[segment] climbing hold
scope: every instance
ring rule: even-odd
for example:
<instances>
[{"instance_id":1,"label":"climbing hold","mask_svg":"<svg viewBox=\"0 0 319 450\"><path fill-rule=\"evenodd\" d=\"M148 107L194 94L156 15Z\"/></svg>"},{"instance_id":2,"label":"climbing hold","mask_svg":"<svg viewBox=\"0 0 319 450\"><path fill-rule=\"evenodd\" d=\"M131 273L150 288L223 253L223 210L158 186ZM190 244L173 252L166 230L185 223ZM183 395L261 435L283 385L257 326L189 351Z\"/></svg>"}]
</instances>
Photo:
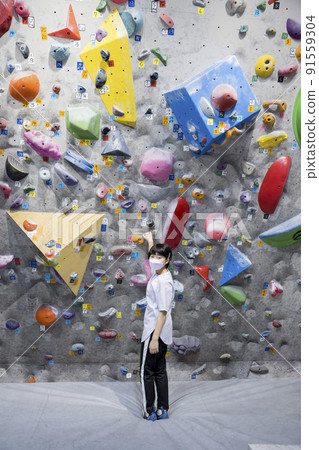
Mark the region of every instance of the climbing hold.
<instances>
[{"instance_id":1,"label":"climbing hold","mask_svg":"<svg viewBox=\"0 0 319 450\"><path fill-rule=\"evenodd\" d=\"M14 0L2 0L0 3L0 38L9 30L11 25L12 19L13 8Z\"/></svg>"},{"instance_id":2,"label":"climbing hold","mask_svg":"<svg viewBox=\"0 0 319 450\"><path fill-rule=\"evenodd\" d=\"M102 245L98 243L95 243L93 247L93 249L97 256L104 256L104 249Z\"/></svg>"},{"instance_id":3,"label":"climbing hold","mask_svg":"<svg viewBox=\"0 0 319 450\"><path fill-rule=\"evenodd\" d=\"M200 349L200 340L199 338L194 336L184 335L184 336L177 338L173 338L173 341L170 347L172 351L178 354L185 355L192 353L198 352Z\"/></svg>"},{"instance_id":4,"label":"climbing hold","mask_svg":"<svg viewBox=\"0 0 319 450\"><path fill-rule=\"evenodd\" d=\"M182 183L185 184L189 184L193 183L193 182L195 179L195 177L193 173L189 172L189 173L183 175L182 179Z\"/></svg>"},{"instance_id":5,"label":"climbing hold","mask_svg":"<svg viewBox=\"0 0 319 450\"><path fill-rule=\"evenodd\" d=\"M145 240L142 236L135 234L132 237L132 241L135 242L140 245L144 244Z\"/></svg>"},{"instance_id":6,"label":"climbing hold","mask_svg":"<svg viewBox=\"0 0 319 450\"><path fill-rule=\"evenodd\" d=\"M262 78L265 78L269 76L273 73L275 66L275 60L271 55L267 54L265 54L260 57L257 61L255 67L255 71L258 76Z\"/></svg>"},{"instance_id":7,"label":"climbing hold","mask_svg":"<svg viewBox=\"0 0 319 450\"><path fill-rule=\"evenodd\" d=\"M38 131L32 130L34 131L24 131L25 142L30 145L32 149L41 154L45 156L48 156L58 161L61 156L58 145L49 137Z\"/></svg>"},{"instance_id":8,"label":"climbing hold","mask_svg":"<svg viewBox=\"0 0 319 450\"><path fill-rule=\"evenodd\" d=\"M273 110L279 109L278 110L278 112L281 113L285 112L285 111L287 107L287 103L283 101L266 101L262 104L264 108L270 107L269 108Z\"/></svg>"},{"instance_id":9,"label":"climbing hold","mask_svg":"<svg viewBox=\"0 0 319 450\"><path fill-rule=\"evenodd\" d=\"M156 81L158 78L158 72L154 72L154 73L150 75L150 79L154 81Z\"/></svg>"},{"instance_id":10,"label":"climbing hold","mask_svg":"<svg viewBox=\"0 0 319 450\"><path fill-rule=\"evenodd\" d=\"M69 132L76 138L81 139L98 140L100 132L100 114L99 110L92 106L88 104L79 104L68 106L66 112L66 127Z\"/></svg>"},{"instance_id":11,"label":"climbing hold","mask_svg":"<svg viewBox=\"0 0 319 450\"><path fill-rule=\"evenodd\" d=\"M80 343L75 343L77 344L73 344L72 347L72 351L83 351L84 349L84 344Z\"/></svg>"},{"instance_id":12,"label":"climbing hold","mask_svg":"<svg viewBox=\"0 0 319 450\"><path fill-rule=\"evenodd\" d=\"M24 43L20 41L16 42L16 45L19 50L25 59L27 59L29 56L30 50L29 52L29 47Z\"/></svg>"},{"instance_id":13,"label":"climbing hold","mask_svg":"<svg viewBox=\"0 0 319 450\"><path fill-rule=\"evenodd\" d=\"M9 264L9 263L13 261L14 257L14 255L0 255L0 269L4 267Z\"/></svg>"},{"instance_id":14,"label":"climbing hold","mask_svg":"<svg viewBox=\"0 0 319 450\"><path fill-rule=\"evenodd\" d=\"M106 50L102 49L100 51L101 58L105 61L107 62L109 60L110 56L110 52Z\"/></svg>"},{"instance_id":15,"label":"climbing hold","mask_svg":"<svg viewBox=\"0 0 319 450\"><path fill-rule=\"evenodd\" d=\"M208 365L204 364L203 365L196 369L192 372L192 375L198 375L202 373L206 368L206 366Z\"/></svg>"},{"instance_id":16,"label":"climbing hold","mask_svg":"<svg viewBox=\"0 0 319 450\"><path fill-rule=\"evenodd\" d=\"M172 170L175 159L174 155L169 152L156 147L152 147L151 149L147 150L144 154L140 169L141 174L151 180L162 181L167 180Z\"/></svg>"},{"instance_id":17,"label":"climbing hold","mask_svg":"<svg viewBox=\"0 0 319 450\"><path fill-rule=\"evenodd\" d=\"M159 15L161 16L159 16L162 21L170 28L174 27L174 22L167 14L163 13L161 14Z\"/></svg>"},{"instance_id":18,"label":"climbing hold","mask_svg":"<svg viewBox=\"0 0 319 450\"><path fill-rule=\"evenodd\" d=\"M212 272L209 267L210 266L204 265L202 266L195 266L194 268L200 277L200 280L202 284L202 290L205 291L209 289L210 289L214 282L214 278L213 277Z\"/></svg>"},{"instance_id":19,"label":"climbing hold","mask_svg":"<svg viewBox=\"0 0 319 450\"><path fill-rule=\"evenodd\" d=\"M7 69L9 73L12 73L13 72L15 68L15 64L11 62L8 61L6 64Z\"/></svg>"},{"instance_id":20,"label":"climbing hold","mask_svg":"<svg viewBox=\"0 0 319 450\"><path fill-rule=\"evenodd\" d=\"M14 181L19 181L27 176L29 173L23 166L18 159L14 158L12 155L8 155L6 161L6 172L9 178Z\"/></svg>"},{"instance_id":21,"label":"climbing hold","mask_svg":"<svg viewBox=\"0 0 319 450\"><path fill-rule=\"evenodd\" d=\"M274 36L276 33L277 32L275 28L273 27L268 27L266 30L266 34L269 36Z\"/></svg>"},{"instance_id":22,"label":"climbing hold","mask_svg":"<svg viewBox=\"0 0 319 450\"><path fill-rule=\"evenodd\" d=\"M275 320L273 322L272 320L272 325L277 328L283 327L281 326L283 325L279 322Z\"/></svg>"},{"instance_id":23,"label":"climbing hold","mask_svg":"<svg viewBox=\"0 0 319 450\"><path fill-rule=\"evenodd\" d=\"M110 155L119 156L130 157L131 155L129 148L128 148L124 138L122 134L121 130L117 129L113 134L111 139L103 150L101 154L102 155Z\"/></svg>"},{"instance_id":24,"label":"climbing hold","mask_svg":"<svg viewBox=\"0 0 319 450\"><path fill-rule=\"evenodd\" d=\"M226 3L225 7L227 12L230 16L237 14L238 17L242 15L244 12L246 8L247 4L247 0L227 0Z\"/></svg>"},{"instance_id":25,"label":"climbing hold","mask_svg":"<svg viewBox=\"0 0 319 450\"><path fill-rule=\"evenodd\" d=\"M70 48L66 46L51 45L50 51L50 55L57 61L63 61L67 59L69 57L70 53Z\"/></svg>"},{"instance_id":26,"label":"climbing hold","mask_svg":"<svg viewBox=\"0 0 319 450\"><path fill-rule=\"evenodd\" d=\"M234 88L228 84L219 84L213 91L211 97L211 102L215 109L225 112L233 108L237 102L238 98L237 94Z\"/></svg>"},{"instance_id":27,"label":"climbing hold","mask_svg":"<svg viewBox=\"0 0 319 450\"><path fill-rule=\"evenodd\" d=\"M183 249L183 250L185 254L188 259L195 259L197 255L198 257L199 251L197 248L193 247L188 247L188 246Z\"/></svg>"},{"instance_id":28,"label":"climbing hold","mask_svg":"<svg viewBox=\"0 0 319 450\"><path fill-rule=\"evenodd\" d=\"M116 106L114 104L112 107L113 114L116 116L120 117L124 116L125 113Z\"/></svg>"},{"instance_id":29,"label":"climbing hold","mask_svg":"<svg viewBox=\"0 0 319 450\"><path fill-rule=\"evenodd\" d=\"M41 167L39 170L39 175L42 180L46 181L50 180L51 176L50 174L50 170L46 167Z\"/></svg>"},{"instance_id":30,"label":"climbing hold","mask_svg":"<svg viewBox=\"0 0 319 450\"><path fill-rule=\"evenodd\" d=\"M57 94L59 94L61 89L61 85L59 83L55 83L52 87L52 91Z\"/></svg>"},{"instance_id":31,"label":"climbing hold","mask_svg":"<svg viewBox=\"0 0 319 450\"><path fill-rule=\"evenodd\" d=\"M283 292L283 288L279 282L276 280L274 279L270 281L268 288L270 293L272 297L274 297L278 294Z\"/></svg>"},{"instance_id":32,"label":"climbing hold","mask_svg":"<svg viewBox=\"0 0 319 450\"><path fill-rule=\"evenodd\" d=\"M129 187L125 185L123 185L123 188L122 193L123 197L127 197L129 194Z\"/></svg>"},{"instance_id":33,"label":"climbing hold","mask_svg":"<svg viewBox=\"0 0 319 450\"><path fill-rule=\"evenodd\" d=\"M281 69L278 70L278 76L286 77L291 75L295 73L297 71L298 67L298 63L294 62L292 63L291 63Z\"/></svg>"},{"instance_id":34,"label":"climbing hold","mask_svg":"<svg viewBox=\"0 0 319 450\"><path fill-rule=\"evenodd\" d=\"M132 251L132 248L128 245L114 245L116 246L112 246L110 250L111 255L115 256L119 256L123 254L128 255L130 255Z\"/></svg>"},{"instance_id":35,"label":"climbing hold","mask_svg":"<svg viewBox=\"0 0 319 450\"><path fill-rule=\"evenodd\" d=\"M0 117L0 129L5 129L7 126L7 121L5 119Z\"/></svg>"},{"instance_id":36,"label":"climbing hold","mask_svg":"<svg viewBox=\"0 0 319 450\"><path fill-rule=\"evenodd\" d=\"M103 126L105 127L101 128L102 135L106 136L110 131L111 129L107 126Z\"/></svg>"},{"instance_id":37,"label":"climbing hold","mask_svg":"<svg viewBox=\"0 0 319 450\"><path fill-rule=\"evenodd\" d=\"M231 359L231 355L228 353L224 353L226 354L222 354L220 357L220 360L225 363L228 363L230 360Z\"/></svg>"},{"instance_id":38,"label":"climbing hold","mask_svg":"<svg viewBox=\"0 0 319 450\"><path fill-rule=\"evenodd\" d=\"M221 288L221 292L224 296L232 305L236 306L245 304L247 293L242 287L233 285L228 285L226 286L222 286Z\"/></svg>"},{"instance_id":39,"label":"climbing hold","mask_svg":"<svg viewBox=\"0 0 319 450\"><path fill-rule=\"evenodd\" d=\"M60 129L60 124L58 123L54 123L52 124L51 125L51 131L59 131Z\"/></svg>"},{"instance_id":40,"label":"climbing hold","mask_svg":"<svg viewBox=\"0 0 319 450\"><path fill-rule=\"evenodd\" d=\"M118 333L117 332L116 330L112 329L108 330L103 330L98 332L98 336L104 339L111 339L116 337Z\"/></svg>"},{"instance_id":41,"label":"climbing hold","mask_svg":"<svg viewBox=\"0 0 319 450\"><path fill-rule=\"evenodd\" d=\"M295 137L299 145L300 148L301 144L301 88L300 88L297 94L294 105L292 120L293 118L293 128Z\"/></svg>"},{"instance_id":42,"label":"climbing hold","mask_svg":"<svg viewBox=\"0 0 319 450\"><path fill-rule=\"evenodd\" d=\"M263 123L266 125L273 127L275 123L275 119L276 121L274 114L270 113L265 113L263 116Z\"/></svg>"},{"instance_id":43,"label":"climbing hold","mask_svg":"<svg viewBox=\"0 0 319 450\"><path fill-rule=\"evenodd\" d=\"M244 34L247 33L248 29L248 25L241 25L239 31L240 34Z\"/></svg>"},{"instance_id":44,"label":"climbing hold","mask_svg":"<svg viewBox=\"0 0 319 450\"><path fill-rule=\"evenodd\" d=\"M150 185L141 184L137 184L140 194L145 198L151 202L154 203L164 198L167 198L167 196L171 195L173 190L172 185L166 186L168 187L162 187L150 184Z\"/></svg>"},{"instance_id":45,"label":"climbing hold","mask_svg":"<svg viewBox=\"0 0 319 450\"><path fill-rule=\"evenodd\" d=\"M104 69L100 68L97 73L95 80L95 87L98 89L102 88L106 82L107 78L107 77L106 73Z\"/></svg>"},{"instance_id":46,"label":"climbing hold","mask_svg":"<svg viewBox=\"0 0 319 450\"><path fill-rule=\"evenodd\" d=\"M246 161L243 161L242 164L242 169L244 174L250 176L248 175L252 175L256 167L254 164Z\"/></svg>"},{"instance_id":47,"label":"climbing hold","mask_svg":"<svg viewBox=\"0 0 319 450\"><path fill-rule=\"evenodd\" d=\"M78 184L79 180L69 172L65 169L63 165L59 163L56 163L54 167L56 173L67 186L73 186Z\"/></svg>"},{"instance_id":48,"label":"climbing hold","mask_svg":"<svg viewBox=\"0 0 319 450\"><path fill-rule=\"evenodd\" d=\"M0 181L0 187L1 191L5 194L9 194L11 192L12 188L6 183L2 181Z\"/></svg>"},{"instance_id":49,"label":"climbing hold","mask_svg":"<svg viewBox=\"0 0 319 450\"><path fill-rule=\"evenodd\" d=\"M102 199L106 196L108 191L108 187L105 185L106 184L102 182L97 185L95 193L98 198Z\"/></svg>"},{"instance_id":50,"label":"climbing hold","mask_svg":"<svg viewBox=\"0 0 319 450\"><path fill-rule=\"evenodd\" d=\"M240 196L240 201L245 204L248 204L251 200L251 191L245 190L247 191L242 192Z\"/></svg>"},{"instance_id":51,"label":"climbing hold","mask_svg":"<svg viewBox=\"0 0 319 450\"><path fill-rule=\"evenodd\" d=\"M296 48L295 55L296 57L300 62L301 58L301 46L300 45Z\"/></svg>"},{"instance_id":52,"label":"climbing hold","mask_svg":"<svg viewBox=\"0 0 319 450\"><path fill-rule=\"evenodd\" d=\"M127 30L128 36L130 37L134 34L135 34L142 28L143 24L143 17L141 13L137 10L132 8L129 9L131 10L126 10L120 13L121 18Z\"/></svg>"},{"instance_id":53,"label":"climbing hold","mask_svg":"<svg viewBox=\"0 0 319 450\"><path fill-rule=\"evenodd\" d=\"M83 85L79 84L78 83L77 88L78 92L81 94L85 93L86 91L86 89Z\"/></svg>"},{"instance_id":54,"label":"climbing hold","mask_svg":"<svg viewBox=\"0 0 319 450\"><path fill-rule=\"evenodd\" d=\"M99 43L100 42L108 35L108 33L105 29L101 28L99 28L96 32L96 39Z\"/></svg>"},{"instance_id":55,"label":"climbing hold","mask_svg":"<svg viewBox=\"0 0 319 450\"><path fill-rule=\"evenodd\" d=\"M158 47L151 49L151 51L156 57L160 59L164 66L168 66L167 65L168 56L163 52L162 53L161 49Z\"/></svg>"},{"instance_id":56,"label":"climbing hold","mask_svg":"<svg viewBox=\"0 0 319 450\"><path fill-rule=\"evenodd\" d=\"M138 57L138 60L142 61L146 59L150 56L150 51L146 49L143 49L140 53Z\"/></svg>"},{"instance_id":57,"label":"climbing hold","mask_svg":"<svg viewBox=\"0 0 319 450\"><path fill-rule=\"evenodd\" d=\"M301 23L289 18L288 17L286 24L287 31L290 37L296 40L300 40L301 38Z\"/></svg>"},{"instance_id":58,"label":"climbing hold","mask_svg":"<svg viewBox=\"0 0 319 450\"><path fill-rule=\"evenodd\" d=\"M182 237L184 230L185 224L188 219L190 209L188 203L184 197L179 196L179 197L172 200L168 207L167 216L164 226L163 231L161 242L168 244L173 251L177 247Z\"/></svg>"},{"instance_id":59,"label":"climbing hold","mask_svg":"<svg viewBox=\"0 0 319 450\"><path fill-rule=\"evenodd\" d=\"M288 137L284 130L278 130L266 135L264 135L260 137L257 141L260 147L265 148L278 146L282 141L287 139Z\"/></svg>"},{"instance_id":60,"label":"climbing hold","mask_svg":"<svg viewBox=\"0 0 319 450\"><path fill-rule=\"evenodd\" d=\"M79 40L81 39L80 34L77 23L71 3L69 6L67 19L67 23L66 28L61 29L57 31L49 33L48 35L57 37L70 39Z\"/></svg>"},{"instance_id":61,"label":"climbing hold","mask_svg":"<svg viewBox=\"0 0 319 450\"><path fill-rule=\"evenodd\" d=\"M125 277L125 273L119 268L118 268L115 275L115 279L119 280L124 278Z\"/></svg>"},{"instance_id":62,"label":"climbing hold","mask_svg":"<svg viewBox=\"0 0 319 450\"><path fill-rule=\"evenodd\" d=\"M196 188L192 190L192 194L193 198L201 200L204 199L204 193L202 189Z\"/></svg>"},{"instance_id":63,"label":"climbing hold","mask_svg":"<svg viewBox=\"0 0 319 450\"><path fill-rule=\"evenodd\" d=\"M24 229L28 231L28 232L32 232L33 231L37 228L37 224L29 219L25 219L23 222L23 225Z\"/></svg>"},{"instance_id":64,"label":"climbing hold","mask_svg":"<svg viewBox=\"0 0 319 450\"><path fill-rule=\"evenodd\" d=\"M259 238L270 246L283 248L300 243L301 237L301 216L299 213L298 215L278 225L259 235Z\"/></svg>"},{"instance_id":65,"label":"climbing hold","mask_svg":"<svg viewBox=\"0 0 319 450\"><path fill-rule=\"evenodd\" d=\"M177 261L173 261L173 264L176 270L180 270L184 265L186 263L182 260L175 260Z\"/></svg>"},{"instance_id":66,"label":"climbing hold","mask_svg":"<svg viewBox=\"0 0 319 450\"><path fill-rule=\"evenodd\" d=\"M106 4L106 0L100 0L100 1L97 7L96 6L96 10L100 12L105 8L107 3Z\"/></svg>"},{"instance_id":67,"label":"climbing hold","mask_svg":"<svg viewBox=\"0 0 319 450\"><path fill-rule=\"evenodd\" d=\"M230 243L228 249L227 253L219 286L221 286L231 279L246 269L252 264L248 257L241 252L235 247Z\"/></svg>"},{"instance_id":68,"label":"climbing hold","mask_svg":"<svg viewBox=\"0 0 319 450\"><path fill-rule=\"evenodd\" d=\"M213 311L211 314L211 317L214 318L218 318L220 315L220 311L216 310L217 311Z\"/></svg>"},{"instance_id":69,"label":"climbing hold","mask_svg":"<svg viewBox=\"0 0 319 450\"><path fill-rule=\"evenodd\" d=\"M265 316L267 317L271 317L272 313L272 311L271 310L267 310L266 312L265 310Z\"/></svg>"},{"instance_id":70,"label":"climbing hold","mask_svg":"<svg viewBox=\"0 0 319 450\"><path fill-rule=\"evenodd\" d=\"M248 239L245 235L242 235L241 237L241 241L246 245L251 245L252 243L252 241ZM250 276L249 280L251 278Z\"/></svg>"},{"instance_id":71,"label":"climbing hold","mask_svg":"<svg viewBox=\"0 0 319 450\"><path fill-rule=\"evenodd\" d=\"M250 371L257 374L265 374L269 372L268 368L264 365L260 365L255 362L254 361L251 367L250 366Z\"/></svg>"},{"instance_id":72,"label":"climbing hold","mask_svg":"<svg viewBox=\"0 0 319 450\"><path fill-rule=\"evenodd\" d=\"M261 11L265 11L266 9L266 0L264 1L255 7L257 8L257 9Z\"/></svg>"},{"instance_id":73,"label":"climbing hold","mask_svg":"<svg viewBox=\"0 0 319 450\"><path fill-rule=\"evenodd\" d=\"M14 319L8 319L6 322L6 328L8 328L10 330L14 330L20 328L20 325L18 321Z\"/></svg>"},{"instance_id":74,"label":"climbing hold","mask_svg":"<svg viewBox=\"0 0 319 450\"><path fill-rule=\"evenodd\" d=\"M230 226L230 221L226 214L222 213L212 213L206 217L204 225L205 231L209 238L216 240L220 240L224 238L227 234Z\"/></svg>"},{"instance_id":75,"label":"climbing hold","mask_svg":"<svg viewBox=\"0 0 319 450\"><path fill-rule=\"evenodd\" d=\"M98 313L99 318L100 317L104 317L102 318L107 319L111 317L117 313L118 311L113 307L112 307L107 310L103 312Z\"/></svg>"},{"instance_id":76,"label":"climbing hold","mask_svg":"<svg viewBox=\"0 0 319 450\"><path fill-rule=\"evenodd\" d=\"M275 161L270 167L267 172L260 187L258 195L258 202L261 209L265 214L273 214L276 208L285 185L288 177L291 165L291 156L282 156Z\"/></svg>"},{"instance_id":77,"label":"climbing hold","mask_svg":"<svg viewBox=\"0 0 319 450\"><path fill-rule=\"evenodd\" d=\"M249 338L249 334L247 333L242 333L242 336L244 339L248 339Z\"/></svg>"},{"instance_id":78,"label":"climbing hold","mask_svg":"<svg viewBox=\"0 0 319 450\"><path fill-rule=\"evenodd\" d=\"M206 8L206 2L203 0L193 0L193 5L204 8L205 6Z\"/></svg>"},{"instance_id":79,"label":"climbing hold","mask_svg":"<svg viewBox=\"0 0 319 450\"><path fill-rule=\"evenodd\" d=\"M45 303L45 304L40 305L36 312L35 317L38 323L42 325L48 326L52 324L55 320L56 319L58 314L58 310L54 307L50 305Z\"/></svg>"},{"instance_id":80,"label":"climbing hold","mask_svg":"<svg viewBox=\"0 0 319 450\"><path fill-rule=\"evenodd\" d=\"M36 97L38 93L40 88L40 84L38 76L35 73L28 71L18 73L11 78L9 86L9 92L12 97L17 100L23 102L27 102L32 100Z\"/></svg>"},{"instance_id":81,"label":"climbing hold","mask_svg":"<svg viewBox=\"0 0 319 450\"><path fill-rule=\"evenodd\" d=\"M215 118L215 115L214 110L210 103L205 97L202 97L201 96L199 105L201 110L207 117L211 118Z\"/></svg>"},{"instance_id":82,"label":"climbing hold","mask_svg":"<svg viewBox=\"0 0 319 450\"><path fill-rule=\"evenodd\" d=\"M271 334L270 330L267 330L263 331L261 334L260 332L261 337L265 337L264 338L269 336Z\"/></svg>"},{"instance_id":83,"label":"climbing hold","mask_svg":"<svg viewBox=\"0 0 319 450\"><path fill-rule=\"evenodd\" d=\"M136 201L132 198L133 199L124 200L126 201L121 202L121 208L127 209L133 206L135 202Z\"/></svg>"}]
</instances>

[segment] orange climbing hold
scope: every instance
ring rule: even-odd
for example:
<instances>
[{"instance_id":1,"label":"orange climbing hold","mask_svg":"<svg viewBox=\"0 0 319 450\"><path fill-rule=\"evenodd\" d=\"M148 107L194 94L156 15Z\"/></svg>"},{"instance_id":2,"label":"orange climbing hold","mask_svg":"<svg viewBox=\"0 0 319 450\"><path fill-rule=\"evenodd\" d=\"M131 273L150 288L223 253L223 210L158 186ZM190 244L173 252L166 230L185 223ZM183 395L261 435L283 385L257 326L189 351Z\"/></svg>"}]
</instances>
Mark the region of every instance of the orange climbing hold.
<instances>
[{"instance_id":1,"label":"orange climbing hold","mask_svg":"<svg viewBox=\"0 0 319 450\"><path fill-rule=\"evenodd\" d=\"M10 81L9 88L9 92L12 97L17 100L23 102L28 102L34 99L37 95L39 91L40 87L40 83L38 78L36 74L27 70L26 72L16 73L18 74L14 75Z\"/></svg>"},{"instance_id":2,"label":"orange climbing hold","mask_svg":"<svg viewBox=\"0 0 319 450\"><path fill-rule=\"evenodd\" d=\"M67 24L66 28L61 29L51 33L49 33L49 36L54 36L68 39L72 39L79 40L81 39L77 23L75 17L73 9L71 3L69 6L67 21Z\"/></svg>"}]
</instances>

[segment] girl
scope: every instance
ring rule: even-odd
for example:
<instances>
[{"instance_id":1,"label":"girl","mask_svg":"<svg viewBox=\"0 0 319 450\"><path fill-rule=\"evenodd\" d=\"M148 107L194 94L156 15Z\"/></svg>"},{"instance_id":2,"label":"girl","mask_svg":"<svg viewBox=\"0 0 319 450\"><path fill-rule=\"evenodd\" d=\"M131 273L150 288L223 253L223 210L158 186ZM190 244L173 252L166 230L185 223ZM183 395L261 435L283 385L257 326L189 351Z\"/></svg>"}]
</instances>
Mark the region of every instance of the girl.
<instances>
[{"instance_id":1,"label":"girl","mask_svg":"<svg viewBox=\"0 0 319 450\"><path fill-rule=\"evenodd\" d=\"M145 311L143 332L141 340L140 371L143 399L144 418L148 420L168 419L167 412L169 408L168 399L168 381L166 369L166 358L167 346L172 344L172 327L171 308L175 293L173 281L171 273L168 269L169 263L172 256L171 248L166 244L159 244L153 245L152 233L149 232L142 235L147 240L149 247L148 257L151 268L152 275L148 283L146 292L147 306ZM157 396L157 411L154 405L155 397L154 379L156 384Z\"/></svg>"}]
</instances>

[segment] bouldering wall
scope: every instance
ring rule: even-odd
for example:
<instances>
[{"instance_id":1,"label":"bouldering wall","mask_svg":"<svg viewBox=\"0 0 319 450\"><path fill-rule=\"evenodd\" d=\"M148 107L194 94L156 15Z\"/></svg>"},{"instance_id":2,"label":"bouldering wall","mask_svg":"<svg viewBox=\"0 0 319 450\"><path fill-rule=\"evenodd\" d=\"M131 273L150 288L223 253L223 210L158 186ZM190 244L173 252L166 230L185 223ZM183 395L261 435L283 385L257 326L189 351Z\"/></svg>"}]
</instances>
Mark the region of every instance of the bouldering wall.
<instances>
[{"instance_id":1,"label":"bouldering wall","mask_svg":"<svg viewBox=\"0 0 319 450\"><path fill-rule=\"evenodd\" d=\"M146 284L150 275L147 244L140 236L149 230L154 231L154 242L168 241L174 249L171 264L176 296L172 311L173 341L166 356L169 380L206 380L236 377L299 376L300 360L300 113L300 1L233 1L165 0L96 1L50 2L0 1L0 110L1 218L0 287L1 291L0 332L0 382L123 380L139 381L140 339L142 335Z\"/></svg>"}]
</instances>

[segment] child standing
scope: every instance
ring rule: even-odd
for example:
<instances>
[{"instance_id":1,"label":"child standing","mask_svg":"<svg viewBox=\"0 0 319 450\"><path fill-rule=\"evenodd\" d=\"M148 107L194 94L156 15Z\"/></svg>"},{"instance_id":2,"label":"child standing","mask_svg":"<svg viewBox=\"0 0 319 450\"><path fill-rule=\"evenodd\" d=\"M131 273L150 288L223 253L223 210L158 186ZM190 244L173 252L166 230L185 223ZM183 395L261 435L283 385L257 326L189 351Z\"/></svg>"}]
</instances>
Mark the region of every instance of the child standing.
<instances>
[{"instance_id":1,"label":"child standing","mask_svg":"<svg viewBox=\"0 0 319 450\"><path fill-rule=\"evenodd\" d=\"M167 346L172 344L172 323L171 310L175 292L172 276L170 271L168 271L169 262L172 256L171 248L166 244L159 244L153 245L152 233L149 232L142 235L147 240L149 247L148 257L151 268L152 275L148 283L146 292L147 306L145 311L143 332L141 342L140 371L143 399L143 417L148 420L168 419L167 412L169 408L168 399L168 381L166 369L166 358ZM154 405L155 397L155 390L154 381L155 381L157 393L157 411Z\"/></svg>"}]
</instances>

